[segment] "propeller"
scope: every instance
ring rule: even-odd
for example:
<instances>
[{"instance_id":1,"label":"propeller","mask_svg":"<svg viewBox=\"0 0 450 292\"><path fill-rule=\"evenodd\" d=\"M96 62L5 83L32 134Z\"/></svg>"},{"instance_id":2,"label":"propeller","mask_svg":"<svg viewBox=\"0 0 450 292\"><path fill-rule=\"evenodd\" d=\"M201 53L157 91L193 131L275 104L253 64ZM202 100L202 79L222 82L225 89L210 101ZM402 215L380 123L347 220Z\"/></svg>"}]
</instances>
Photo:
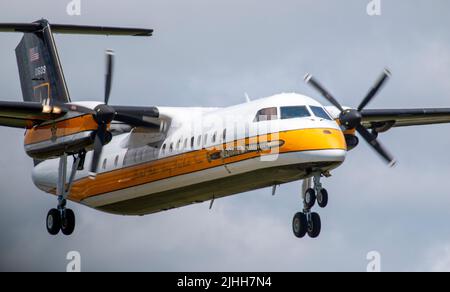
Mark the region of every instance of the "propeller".
<instances>
[{"instance_id":1,"label":"propeller","mask_svg":"<svg viewBox=\"0 0 450 292\"><path fill-rule=\"evenodd\" d=\"M340 110L339 120L341 125L348 129L355 129L363 138L391 167L395 165L396 161L393 157L381 143L377 139L376 133L372 133L362 125L362 116L361 112L374 98L379 92L391 76L391 72L386 68L380 77L373 86L357 108L358 109L344 109L341 105L310 73L305 76L305 82L321 93L321 95L337 108Z\"/></svg>"},{"instance_id":2,"label":"propeller","mask_svg":"<svg viewBox=\"0 0 450 292\"><path fill-rule=\"evenodd\" d=\"M94 142L94 147L92 160L90 172L90 177L95 178L98 168L99 161L103 150L103 146L110 142L112 137L111 133L108 130L108 126L114 119L116 115L116 111L112 107L108 105L109 100L112 86L113 75L114 59L114 52L111 50L106 50L106 65L105 86L105 90L104 103L97 106L94 110L94 118L98 125L98 129L95 133Z\"/></svg>"}]
</instances>

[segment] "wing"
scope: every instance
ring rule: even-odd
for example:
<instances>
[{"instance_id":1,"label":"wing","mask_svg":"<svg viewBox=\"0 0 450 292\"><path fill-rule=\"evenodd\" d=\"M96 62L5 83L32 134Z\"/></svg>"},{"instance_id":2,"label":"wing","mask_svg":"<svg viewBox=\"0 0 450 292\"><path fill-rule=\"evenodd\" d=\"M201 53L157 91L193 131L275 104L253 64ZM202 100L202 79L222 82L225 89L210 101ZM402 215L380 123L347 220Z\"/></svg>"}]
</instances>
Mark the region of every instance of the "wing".
<instances>
[{"instance_id":1,"label":"wing","mask_svg":"<svg viewBox=\"0 0 450 292\"><path fill-rule=\"evenodd\" d=\"M61 117L71 110L70 105L61 105L61 107L46 107L40 103L32 102L14 102L0 101L0 126L3 126L19 128L30 128L43 122ZM143 107L121 106L113 106L117 113L115 119L116 120L130 125L134 127L141 127L159 129L160 125L159 114L157 107Z\"/></svg>"},{"instance_id":2,"label":"wing","mask_svg":"<svg viewBox=\"0 0 450 292\"><path fill-rule=\"evenodd\" d=\"M10 102L0 101L0 126L3 126L19 128L31 128L36 125L48 120L57 118L65 114L65 110L59 108L56 110L50 107L46 107L40 103L30 102Z\"/></svg>"},{"instance_id":3,"label":"wing","mask_svg":"<svg viewBox=\"0 0 450 292\"><path fill-rule=\"evenodd\" d=\"M362 124L367 128L374 129L378 132L384 132L394 127L400 127L435 124L450 123L450 108L429 108L427 109L374 109L364 110L361 112L362 116Z\"/></svg>"}]
</instances>

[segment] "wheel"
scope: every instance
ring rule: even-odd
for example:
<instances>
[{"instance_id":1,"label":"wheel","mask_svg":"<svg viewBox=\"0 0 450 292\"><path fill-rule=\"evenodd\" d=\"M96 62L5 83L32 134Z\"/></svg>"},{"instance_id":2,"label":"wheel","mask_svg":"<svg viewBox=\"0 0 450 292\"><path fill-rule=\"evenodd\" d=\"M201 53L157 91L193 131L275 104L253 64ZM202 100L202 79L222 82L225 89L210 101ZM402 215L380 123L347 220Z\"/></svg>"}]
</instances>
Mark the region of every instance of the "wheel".
<instances>
[{"instance_id":1,"label":"wheel","mask_svg":"<svg viewBox=\"0 0 450 292\"><path fill-rule=\"evenodd\" d=\"M309 210L310 209L314 206L316 201L316 197L315 190L311 188L309 188L305 193L304 202L305 208Z\"/></svg>"},{"instance_id":2,"label":"wheel","mask_svg":"<svg viewBox=\"0 0 450 292\"><path fill-rule=\"evenodd\" d=\"M308 223L308 232L309 237L313 238L317 238L320 234L321 230L321 220L319 214L315 213L311 213L309 222Z\"/></svg>"},{"instance_id":3,"label":"wheel","mask_svg":"<svg viewBox=\"0 0 450 292\"><path fill-rule=\"evenodd\" d=\"M73 232L75 228L75 216L74 212L70 209L66 209L63 214L63 217L61 221L61 230L64 235L71 235Z\"/></svg>"},{"instance_id":4,"label":"wheel","mask_svg":"<svg viewBox=\"0 0 450 292\"><path fill-rule=\"evenodd\" d=\"M306 234L308 230L308 224L306 215L302 213L296 213L293 219L293 231L296 237L301 238L303 238Z\"/></svg>"},{"instance_id":5,"label":"wheel","mask_svg":"<svg viewBox=\"0 0 450 292\"><path fill-rule=\"evenodd\" d=\"M318 204L321 208L325 208L328 204L328 193L326 189L321 189L317 195L317 202Z\"/></svg>"},{"instance_id":6,"label":"wheel","mask_svg":"<svg viewBox=\"0 0 450 292\"><path fill-rule=\"evenodd\" d=\"M59 232L61 228L61 218L60 211L56 209L51 209L48 213L47 217L46 222L47 231L52 235L57 235Z\"/></svg>"}]
</instances>

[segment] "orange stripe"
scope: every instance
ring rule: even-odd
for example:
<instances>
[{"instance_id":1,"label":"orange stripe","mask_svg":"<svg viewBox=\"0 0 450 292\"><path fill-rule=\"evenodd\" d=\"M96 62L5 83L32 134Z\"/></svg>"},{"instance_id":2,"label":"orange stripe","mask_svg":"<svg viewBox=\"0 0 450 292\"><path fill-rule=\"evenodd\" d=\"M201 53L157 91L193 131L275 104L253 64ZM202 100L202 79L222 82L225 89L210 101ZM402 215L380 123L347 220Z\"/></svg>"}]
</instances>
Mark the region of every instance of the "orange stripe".
<instances>
[{"instance_id":1,"label":"orange stripe","mask_svg":"<svg viewBox=\"0 0 450 292\"><path fill-rule=\"evenodd\" d=\"M250 152L223 159L212 160L208 159L208 155L219 150L212 148L207 150L203 149L144 163L139 165L118 169L110 172L98 174L95 180L84 178L74 183L70 197L71 200L78 201L94 196L149 183L181 175L195 172L212 168L219 166L265 155L270 153L270 150ZM280 140L285 141L284 145L278 150L281 153L304 151L335 149L347 150L344 136L341 131L333 129L305 129L278 133L280 134L265 135L259 138L262 141ZM247 139L236 142L246 143L252 143L257 139ZM237 143L233 142L227 145L229 146Z\"/></svg>"},{"instance_id":2,"label":"orange stripe","mask_svg":"<svg viewBox=\"0 0 450 292\"><path fill-rule=\"evenodd\" d=\"M94 119L93 116L88 114L89 115L83 115L57 122L51 125L39 126L31 129L26 132L25 141L25 145L33 144L41 142L50 140L56 137L62 137L86 131L93 131L97 129L98 125Z\"/></svg>"},{"instance_id":3,"label":"orange stripe","mask_svg":"<svg viewBox=\"0 0 450 292\"><path fill-rule=\"evenodd\" d=\"M345 130L344 133L346 135L355 135L356 133L356 129L348 129L350 130Z\"/></svg>"}]
</instances>

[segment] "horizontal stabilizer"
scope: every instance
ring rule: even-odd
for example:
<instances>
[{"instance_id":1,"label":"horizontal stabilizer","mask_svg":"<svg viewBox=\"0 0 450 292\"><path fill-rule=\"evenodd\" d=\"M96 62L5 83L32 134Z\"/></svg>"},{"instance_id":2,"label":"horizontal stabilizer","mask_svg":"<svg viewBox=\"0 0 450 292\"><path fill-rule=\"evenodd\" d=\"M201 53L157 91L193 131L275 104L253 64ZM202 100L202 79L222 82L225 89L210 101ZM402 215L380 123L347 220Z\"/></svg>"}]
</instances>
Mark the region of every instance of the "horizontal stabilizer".
<instances>
[{"instance_id":1,"label":"horizontal stabilizer","mask_svg":"<svg viewBox=\"0 0 450 292\"><path fill-rule=\"evenodd\" d=\"M80 34L103 35L110 35L133 36L152 36L154 30L150 29L138 28L114 27L95 26L75 25L55 24L51 24L51 29L53 33L70 34ZM44 21L37 21L39 22L27 23L0 23L0 32L21 32L26 33L35 32L43 29L48 22Z\"/></svg>"}]
</instances>

